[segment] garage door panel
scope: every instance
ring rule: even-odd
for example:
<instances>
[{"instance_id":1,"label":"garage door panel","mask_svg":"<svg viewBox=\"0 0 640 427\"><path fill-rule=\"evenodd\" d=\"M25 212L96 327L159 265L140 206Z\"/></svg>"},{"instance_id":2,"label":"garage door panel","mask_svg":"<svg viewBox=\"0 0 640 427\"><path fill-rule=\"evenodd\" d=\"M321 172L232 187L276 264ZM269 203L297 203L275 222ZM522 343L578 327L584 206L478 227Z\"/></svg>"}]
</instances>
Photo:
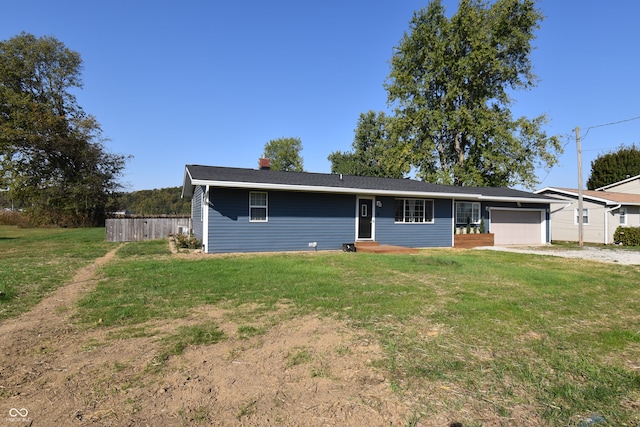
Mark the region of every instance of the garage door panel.
<instances>
[{"instance_id":1,"label":"garage door panel","mask_svg":"<svg viewBox=\"0 0 640 427\"><path fill-rule=\"evenodd\" d=\"M517 245L538 244L542 244L542 216L540 211L508 210L491 210L491 232L494 233L494 241L496 245Z\"/></svg>"}]
</instances>

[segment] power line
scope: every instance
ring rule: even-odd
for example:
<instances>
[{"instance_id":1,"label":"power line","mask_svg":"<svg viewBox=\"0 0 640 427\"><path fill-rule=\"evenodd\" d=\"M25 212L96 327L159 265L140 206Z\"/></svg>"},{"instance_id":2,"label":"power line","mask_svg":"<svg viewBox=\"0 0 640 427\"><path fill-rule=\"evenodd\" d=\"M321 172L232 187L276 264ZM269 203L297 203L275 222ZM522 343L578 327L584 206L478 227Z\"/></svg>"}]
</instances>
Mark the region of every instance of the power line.
<instances>
[{"instance_id":1,"label":"power line","mask_svg":"<svg viewBox=\"0 0 640 427\"><path fill-rule=\"evenodd\" d=\"M587 128L585 133L582 137L581 139L584 140L591 129L615 125L640 119L640 116L636 116L631 118L617 121L598 125L591 126Z\"/></svg>"},{"instance_id":2,"label":"power line","mask_svg":"<svg viewBox=\"0 0 640 427\"><path fill-rule=\"evenodd\" d=\"M640 116L636 116L631 118L597 125L591 126L587 128L585 134L581 138L582 142L586 138L588 134L591 129L615 125L640 119ZM574 130L570 133L558 136L561 139L566 137L566 141L561 150L563 151L572 140ZM540 184L546 180L552 171L551 167L547 172L544 178L539 182ZM586 150L587 151L598 151L607 150L606 149L602 149Z\"/></svg>"}]
</instances>

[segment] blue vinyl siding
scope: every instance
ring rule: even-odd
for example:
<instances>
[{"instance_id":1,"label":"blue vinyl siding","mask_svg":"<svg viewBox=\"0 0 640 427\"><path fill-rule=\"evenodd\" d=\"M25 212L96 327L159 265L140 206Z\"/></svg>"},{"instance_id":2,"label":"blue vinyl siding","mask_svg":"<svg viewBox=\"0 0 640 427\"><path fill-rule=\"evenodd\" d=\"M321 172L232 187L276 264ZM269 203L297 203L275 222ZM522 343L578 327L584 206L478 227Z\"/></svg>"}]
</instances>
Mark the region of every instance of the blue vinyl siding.
<instances>
[{"instance_id":1,"label":"blue vinyl siding","mask_svg":"<svg viewBox=\"0 0 640 427\"><path fill-rule=\"evenodd\" d=\"M355 233L355 195L349 195L272 191L268 191L268 222L249 222L249 190L238 189L210 188L209 219L209 246L205 250L210 253L229 252L283 251L310 250L309 242L317 242L317 250L340 250L343 243L353 243Z\"/></svg>"},{"instance_id":2,"label":"blue vinyl siding","mask_svg":"<svg viewBox=\"0 0 640 427\"><path fill-rule=\"evenodd\" d=\"M297 251L312 250L308 243L317 242L317 250L340 250L343 243L354 243L356 233L356 195L275 191L268 191L268 220L264 222L250 222L249 217L249 189L210 188L208 211L209 221L207 228L209 239L205 250L210 253L241 252ZM454 230L453 205L454 201L450 199L433 199L434 209L434 223L395 223L395 197L370 197L378 203L374 203L375 239L378 243L411 247L452 247ZM192 204L193 230L196 237L202 239L205 230L201 218L200 206L204 187L196 187L194 193ZM480 208L488 229L488 207L519 208L515 203L483 202ZM536 204L522 203L521 209L548 209L548 204ZM547 239L549 231L548 212L547 214Z\"/></svg>"},{"instance_id":3,"label":"blue vinyl siding","mask_svg":"<svg viewBox=\"0 0 640 427\"><path fill-rule=\"evenodd\" d=\"M434 204L434 223L395 223L395 197L377 197L376 201L381 203L383 207L376 207L375 228L376 241L385 244L419 248L424 247L453 247L453 228L451 215L452 209L452 201L445 199L432 199Z\"/></svg>"},{"instance_id":4,"label":"blue vinyl siding","mask_svg":"<svg viewBox=\"0 0 640 427\"><path fill-rule=\"evenodd\" d=\"M198 240L202 241L203 237L203 224L201 215L202 213L201 205L202 201L202 195L204 191L204 187L198 186L194 189L194 193L191 202L191 208L192 224L194 236Z\"/></svg>"}]
</instances>

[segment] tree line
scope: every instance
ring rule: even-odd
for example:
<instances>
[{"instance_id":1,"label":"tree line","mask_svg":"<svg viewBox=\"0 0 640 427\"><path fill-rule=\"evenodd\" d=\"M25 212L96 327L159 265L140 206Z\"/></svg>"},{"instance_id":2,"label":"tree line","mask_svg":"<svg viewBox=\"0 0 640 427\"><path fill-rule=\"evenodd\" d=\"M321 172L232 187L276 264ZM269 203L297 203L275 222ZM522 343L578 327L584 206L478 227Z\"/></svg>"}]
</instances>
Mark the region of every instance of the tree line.
<instances>
[{"instance_id":1,"label":"tree line","mask_svg":"<svg viewBox=\"0 0 640 427\"><path fill-rule=\"evenodd\" d=\"M115 197L114 212L125 212L137 215L189 215L191 212L191 202L187 199L181 198L182 187L171 187L167 188L118 193Z\"/></svg>"}]
</instances>

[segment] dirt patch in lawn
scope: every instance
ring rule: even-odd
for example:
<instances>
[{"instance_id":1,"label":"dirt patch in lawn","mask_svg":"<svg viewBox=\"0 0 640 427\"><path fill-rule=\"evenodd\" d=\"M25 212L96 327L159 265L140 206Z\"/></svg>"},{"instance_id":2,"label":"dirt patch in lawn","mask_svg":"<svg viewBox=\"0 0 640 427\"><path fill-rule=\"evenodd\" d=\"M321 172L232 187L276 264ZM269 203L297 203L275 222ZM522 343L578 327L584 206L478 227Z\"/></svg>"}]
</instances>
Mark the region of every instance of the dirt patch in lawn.
<instances>
[{"instance_id":1,"label":"dirt patch in lawn","mask_svg":"<svg viewBox=\"0 0 640 427\"><path fill-rule=\"evenodd\" d=\"M337 320L311 315L301 318L289 319L285 316L271 322L264 318L238 320L235 314L216 307L200 307L189 318L145 325L137 330L122 328L84 328L73 320L76 301L95 285L93 274L96 267L110 260L114 251L79 271L72 283L59 289L29 312L0 324L2 363L0 367L0 424L44 426L62 425L153 426L208 425L358 426L407 425L413 411L392 388L384 370L379 368L383 355L381 348L364 333ZM163 337L177 334L182 326L206 323L215 323L224 334L222 340L214 344L187 347L180 353L163 357ZM443 419L437 425L446 425Z\"/></svg>"}]
</instances>

